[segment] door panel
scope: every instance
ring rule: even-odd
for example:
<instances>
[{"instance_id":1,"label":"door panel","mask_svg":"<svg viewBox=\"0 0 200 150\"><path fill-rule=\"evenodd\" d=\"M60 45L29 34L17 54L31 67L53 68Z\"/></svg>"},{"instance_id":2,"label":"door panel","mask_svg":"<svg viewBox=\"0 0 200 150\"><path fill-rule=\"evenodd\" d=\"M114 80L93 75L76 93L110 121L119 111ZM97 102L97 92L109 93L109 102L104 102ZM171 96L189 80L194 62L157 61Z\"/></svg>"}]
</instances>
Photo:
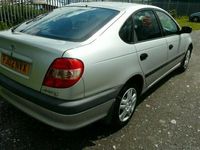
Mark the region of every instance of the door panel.
<instances>
[{"instance_id":1,"label":"door panel","mask_svg":"<svg viewBox=\"0 0 200 150\"><path fill-rule=\"evenodd\" d=\"M137 48L138 57L141 67L146 78L147 87L149 85L157 79L166 72L165 66L164 65L167 61L167 49L168 49L166 41L164 38L160 38L162 39L158 39L150 41L139 43L135 44L136 50ZM146 59L142 60L141 60L140 56L144 54L146 54L148 55Z\"/></svg>"},{"instance_id":2,"label":"door panel","mask_svg":"<svg viewBox=\"0 0 200 150\"><path fill-rule=\"evenodd\" d=\"M180 60L179 61L178 57L180 54L179 50L180 44L180 35L172 35L174 36L170 36L166 37L166 39L168 47L168 60L169 64L168 67L169 69L176 65Z\"/></svg>"},{"instance_id":3,"label":"door panel","mask_svg":"<svg viewBox=\"0 0 200 150\"><path fill-rule=\"evenodd\" d=\"M134 27L136 36L138 41L135 45L137 51L139 62L145 76L147 86L154 82L156 80L160 77L166 72L166 68L164 64L167 62L167 52L168 50L167 43L166 39L162 37L161 30L157 19L153 11L149 10L143 10L133 15L134 21Z\"/></svg>"},{"instance_id":4,"label":"door panel","mask_svg":"<svg viewBox=\"0 0 200 150\"><path fill-rule=\"evenodd\" d=\"M180 39L179 28L175 21L166 13L161 11L156 11L156 13L160 22L164 35L165 35L168 46L168 63L167 68L170 69L177 64L180 60L178 56L180 55Z\"/></svg>"}]
</instances>

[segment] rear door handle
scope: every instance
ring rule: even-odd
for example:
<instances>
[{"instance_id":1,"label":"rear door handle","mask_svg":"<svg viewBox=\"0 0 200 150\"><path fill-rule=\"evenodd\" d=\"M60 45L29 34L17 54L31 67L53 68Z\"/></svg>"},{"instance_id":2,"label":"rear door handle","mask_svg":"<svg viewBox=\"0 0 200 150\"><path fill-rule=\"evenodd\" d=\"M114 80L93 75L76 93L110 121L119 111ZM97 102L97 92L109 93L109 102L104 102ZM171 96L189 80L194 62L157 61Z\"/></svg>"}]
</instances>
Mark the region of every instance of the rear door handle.
<instances>
[{"instance_id":1,"label":"rear door handle","mask_svg":"<svg viewBox=\"0 0 200 150\"><path fill-rule=\"evenodd\" d=\"M169 49L170 51L173 47L172 43L170 46L169 44Z\"/></svg>"},{"instance_id":2,"label":"rear door handle","mask_svg":"<svg viewBox=\"0 0 200 150\"><path fill-rule=\"evenodd\" d=\"M146 53L144 53L140 55L140 59L141 61L145 60L148 56L148 54Z\"/></svg>"}]
</instances>

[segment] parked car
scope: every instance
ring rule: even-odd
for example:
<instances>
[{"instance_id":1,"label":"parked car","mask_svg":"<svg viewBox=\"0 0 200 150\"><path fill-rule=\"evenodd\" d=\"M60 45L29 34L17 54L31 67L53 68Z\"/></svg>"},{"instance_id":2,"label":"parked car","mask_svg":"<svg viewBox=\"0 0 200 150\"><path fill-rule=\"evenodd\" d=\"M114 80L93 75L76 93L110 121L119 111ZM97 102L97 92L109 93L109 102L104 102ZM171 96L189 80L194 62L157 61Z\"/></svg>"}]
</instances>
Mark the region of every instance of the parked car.
<instances>
[{"instance_id":1,"label":"parked car","mask_svg":"<svg viewBox=\"0 0 200 150\"><path fill-rule=\"evenodd\" d=\"M54 11L29 21L25 22L19 26L10 30L0 32L0 94L4 99L31 116L43 122L59 129L72 130L80 128L101 119L104 119L114 125L120 127L124 126L131 118L135 109L138 98L142 94L165 76L177 68L185 72L188 66L193 47L190 35L191 28L187 27L180 27L174 19L164 10L155 6L115 2L89 2L87 3L79 3L67 5L66 7L55 9Z\"/></svg>"},{"instance_id":2,"label":"parked car","mask_svg":"<svg viewBox=\"0 0 200 150\"><path fill-rule=\"evenodd\" d=\"M197 13L194 13L189 16L189 20L193 22L199 22L200 20L200 12L195 12Z\"/></svg>"}]
</instances>

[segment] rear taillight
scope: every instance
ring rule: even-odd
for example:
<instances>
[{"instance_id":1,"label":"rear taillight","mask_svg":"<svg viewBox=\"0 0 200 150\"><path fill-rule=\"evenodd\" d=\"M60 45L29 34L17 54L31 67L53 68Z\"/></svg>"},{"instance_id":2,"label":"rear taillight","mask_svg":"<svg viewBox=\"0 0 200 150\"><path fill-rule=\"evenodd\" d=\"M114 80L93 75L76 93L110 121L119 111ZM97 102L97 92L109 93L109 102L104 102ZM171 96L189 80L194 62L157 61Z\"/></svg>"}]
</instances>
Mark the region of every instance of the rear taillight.
<instances>
[{"instance_id":1,"label":"rear taillight","mask_svg":"<svg viewBox=\"0 0 200 150\"><path fill-rule=\"evenodd\" d=\"M82 75L84 70L84 66L83 62L77 59L67 58L59 58L55 59L48 70L43 82L43 85L50 87L59 88L68 88L72 86L78 82Z\"/></svg>"}]
</instances>

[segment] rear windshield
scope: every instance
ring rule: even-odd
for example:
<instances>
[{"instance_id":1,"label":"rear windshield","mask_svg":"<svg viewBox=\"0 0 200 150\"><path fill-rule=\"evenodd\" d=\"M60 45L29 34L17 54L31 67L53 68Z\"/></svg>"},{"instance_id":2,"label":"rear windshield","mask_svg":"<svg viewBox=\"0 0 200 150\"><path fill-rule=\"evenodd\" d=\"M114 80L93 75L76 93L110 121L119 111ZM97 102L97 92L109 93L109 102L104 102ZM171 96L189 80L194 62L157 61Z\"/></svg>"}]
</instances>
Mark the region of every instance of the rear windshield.
<instances>
[{"instance_id":1,"label":"rear windshield","mask_svg":"<svg viewBox=\"0 0 200 150\"><path fill-rule=\"evenodd\" d=\"M22 32L28 34L44 37L56 39L71 41L81 41L85 40L95 33L97 31L115 16L118 14L118 11L109 9L98 8L88 7L64 7L66 8L57 9L50 13L46 15L40 16L39 17L27 22L27 23L20 26L16 29L15 30L19 32Z\"/></svg>"}]
</instances>

